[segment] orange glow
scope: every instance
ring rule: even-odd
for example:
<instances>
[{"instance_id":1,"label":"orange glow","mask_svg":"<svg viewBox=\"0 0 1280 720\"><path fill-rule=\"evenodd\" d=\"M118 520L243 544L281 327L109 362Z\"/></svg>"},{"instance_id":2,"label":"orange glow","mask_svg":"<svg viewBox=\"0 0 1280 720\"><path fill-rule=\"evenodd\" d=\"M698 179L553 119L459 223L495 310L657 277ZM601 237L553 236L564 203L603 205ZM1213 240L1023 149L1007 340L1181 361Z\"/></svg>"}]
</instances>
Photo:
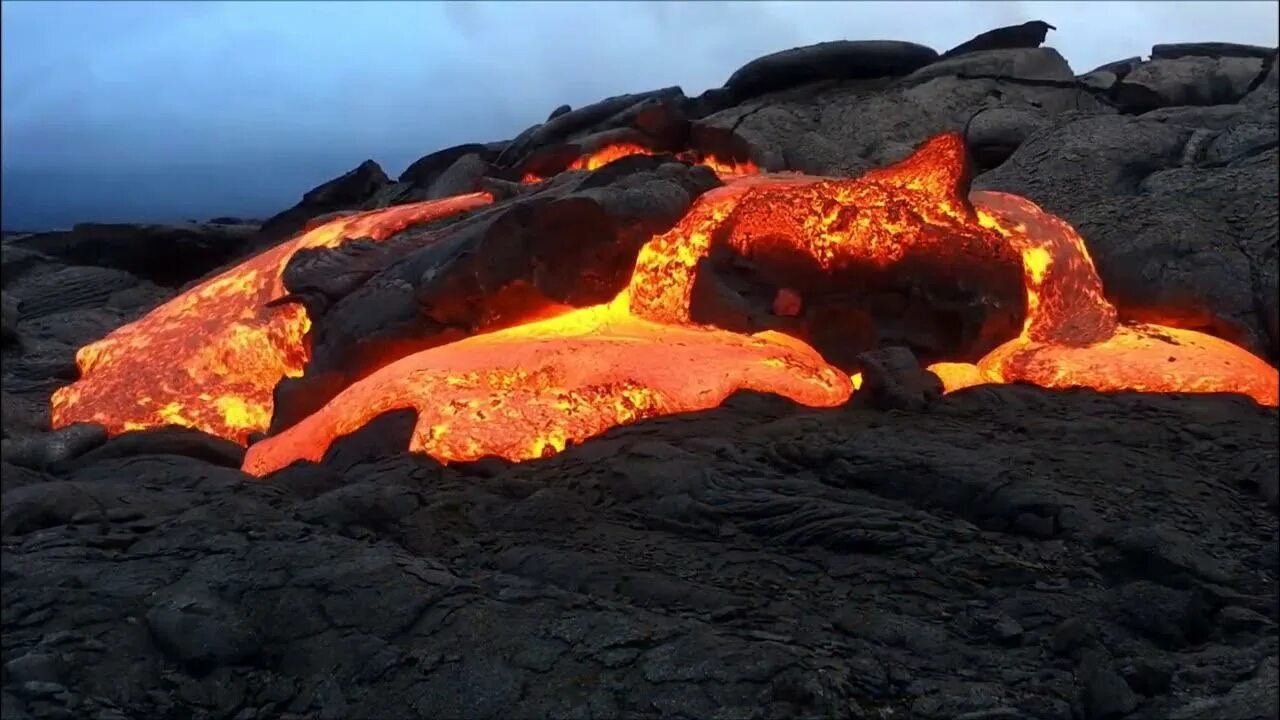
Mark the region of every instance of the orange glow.
<instances>
[{"instance_id":1,"label":"orange glow","mask_svg":"<svg viewBox=\"0 0 1280 720\"><path fill-rule=\"evenodd\" d=\"M1026 295L1022 331L975 363L938 362L929 366L949 392L979 384L1023 381L1056 388L1077 386L1171 392L1239 392L1274 407L1280 382L1274 367L1229 342L1188 330L1119 323L1083 241L1070 225L1023 198L997 192L967 192L965 147L958 133L931 138L906 160L850 180L723 170L724 186L703 194L670 231L654 237L639 251L629 286L610 303L579 309L557 308L551 316L532 314L515 325L408 355L350 385L318 412L249 448L244 469L260 476L300 459L319 460L332 442L386 411L413 407L419 418L409 447L447 461L498 455L515 460L539 457L640 418L715 407L737 388L774 392L815 408L839 405L861 386L862 375L841 373L804 341L774 332L747 335L692 323L690 303L699 262L720 242L740 253L781 249L833 277L847 268L887 269L907 259L925 257L962 268L1004 268ZM54 394L55 424L86 420L103 422L112 433L178 421L244 443L247 432L267 427L274 383L299 373L307 356L305 314L298 306L264 307L283 293L279 277L289 256L300 247L332 246L351 236L386 237L407 224L482 205L489 196L472 195L339 219L246 262L80 351L82 380ZM800 308L802 288L786 288L785 307ZM578 161L595 168L614 158L598 155ZM176 362L153 365L139 358L175 358Z\"/></svg>"},{"instance_id":2,"label":"orange glow","mask_svg":"<svg viewBox=\"0 0 1280 720\"><path fill-rule=\"evenodd\" d=\"M1021 337L996 348L978 363L981 373L993 382L1023 381L1050 388L1089 387L1104 391L1123 390L1166 392L1233 392L1248 395L1262 405L1275 406L1280 402L1276 369L1240 347L1219 338L1194 331L1154 325L1120 325L1110 337L1091 344L1076 346L1039 342Z\"/></svg>"},{"instance_id":3,"label":"orange glow","mask_svg":"<svg viewBox=\"0 0 1280 720\"><path fill-rule=\"evenodd\" d=\"M175 424L190 427L243 443L251 433L267 430L273 409L272 390L280 378L300 376L310 353L305 339L311 324L301 304L268 307L268 303L286 295L281 276L289 259L301 248L336 247L349 238L369 237L380 241L410 225L430 221L478 207L493 201L487 193L474 194L405 205L335 219L278 245L190 289L137 320L78 350L76 359L81 379L56 391L51 398L51 417L54 428L77 422L97 422L111 433Z\"/></svg>"},{"instance_id":4,"label":"orange glow","mask_svg":"<svg viewBox=\"0 0 1280 720\"><path fill-rule=\"evenodd\" d=\"M977 365L969 363L943 362L930 364L927 369L937 375L942 382L945 392L952 392L965 388L994 382L985 377Z\"/></svg>"},{"instance_id":5,"label":"orange glow","mask_svg":"<svg viewBox=\"0 0 1280 720\"><path fill-rule=\"evenodd\" d=\"M413 354L379 370L345 390L317 412L287 430L249 447L244 466L246 472L261 476L301 459L318 461L334 439L354 431L384 412L411 406L419 412L409 449L449 460L467 460L494 454L518 461L548 455L616 426L648 417L715 407L738 388L774 392L810 406L836 406L852 392L848 379L800 341L768 332L750 336L702 327L673 327L631 316L625 292L610 303L576 310L561 316L466 339Z\"/></svg>"},{"instance_id":6,"label":"orange glow","mask_svg":"<svg viewBox=\"0 0 1280 720\"><path fill-rule=\"evenodd\" d=\"M595 170L624 157L639 155L651 156L660 153L649 148L633 143L622 142L606 145L591 153L581 156L569 165L565 170ZM721 160L712 156L702 156L695 153L685 152L677 154L677 158L685 162L707 166L723 179L758 174L760 169L751 161L734 162ZM546 177L530 172L523 175L522 182L529 184L545 181Z\"/></svg>"}]
</instances>

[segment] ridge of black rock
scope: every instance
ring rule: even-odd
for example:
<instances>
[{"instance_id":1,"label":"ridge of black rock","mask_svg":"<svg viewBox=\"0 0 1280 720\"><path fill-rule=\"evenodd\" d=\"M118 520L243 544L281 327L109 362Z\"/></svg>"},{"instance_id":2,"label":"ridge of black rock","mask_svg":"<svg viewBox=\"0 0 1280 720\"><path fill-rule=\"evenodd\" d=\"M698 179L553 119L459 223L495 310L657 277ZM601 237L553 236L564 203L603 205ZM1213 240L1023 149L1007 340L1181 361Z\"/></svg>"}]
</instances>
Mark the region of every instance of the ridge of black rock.
<instances>
[{"instance_id":1,"label":"ridge of black rock","mask_svg":"<svg viewBox=\"0 0 1280 720\"><path fill-rule=\"evenodd\" d=\"M1057 30L1055 26L1041 20L1032 20L1019 25L999 28L982 33L972 39L953 48L942 55L940 59L946 59L973 52L1008 49L1030 49L1039 47L1045 40L1049 30Z\"/></svg>"}]
</instances>

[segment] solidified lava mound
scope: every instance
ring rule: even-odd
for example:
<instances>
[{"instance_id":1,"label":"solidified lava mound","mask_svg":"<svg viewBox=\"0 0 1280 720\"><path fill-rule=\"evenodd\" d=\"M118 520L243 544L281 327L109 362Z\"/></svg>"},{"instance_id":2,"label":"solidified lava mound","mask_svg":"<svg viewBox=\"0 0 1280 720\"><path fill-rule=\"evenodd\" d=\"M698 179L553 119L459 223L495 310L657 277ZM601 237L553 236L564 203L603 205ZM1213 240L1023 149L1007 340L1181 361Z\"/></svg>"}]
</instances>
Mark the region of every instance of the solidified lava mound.
<instances>
[{"instance_id":1,"label":"solidified lava mound","mask_svg":"<svg viewBox=\"0 0 1280 720\"><path fill-rule=\"evenodd\" d=\"M1041 720L1274 718L1280 698L1277 370L1280 354L1280 82L1276 50L1207 42L1168 46L1079 75L1045 41L1047 23L988 32L945 53L904 41L837 41L760 57L697 98L671 87L562 108L510 140L437 149L392 180L372 160L304 194L298 204L263 222L220 219L188 226L94 225L0 239L0 550L3 554L2 715L16 717L312 718L761 717L1031 718Z\"/></svg>"}]
</instances>

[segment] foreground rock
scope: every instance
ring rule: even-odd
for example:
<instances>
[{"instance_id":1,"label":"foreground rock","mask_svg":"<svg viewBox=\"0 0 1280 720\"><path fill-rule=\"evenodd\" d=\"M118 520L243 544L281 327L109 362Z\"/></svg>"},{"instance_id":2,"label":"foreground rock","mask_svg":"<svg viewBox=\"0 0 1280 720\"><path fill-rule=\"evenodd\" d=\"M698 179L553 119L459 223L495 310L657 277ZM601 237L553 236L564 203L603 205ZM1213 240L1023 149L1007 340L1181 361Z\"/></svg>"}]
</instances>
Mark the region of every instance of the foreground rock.
<instances>
[{"instance_id":1,"label":"foreground rock","mask_svg":"<svg viewBox=\"0 0 1280 720\"><path fill-rule=\"evenodd\" d=\"M110 456L33 478L3 496L5 716L288 717L507 717L514 705L535 716L859 716L871 710L919 718L992 717L1262 717L1275 701L1277 517L1255 494L1276 473L1275 414L1234 397L1105 396L1004 387L972 389L936 402L930 411L802 410L769 396L737 396L720 410L622 428L553 459L479 472L447 469L420 457L347 453L333 465L298 465L260 482L227 468L176 455Z\"/></svg>"}]
</instances>

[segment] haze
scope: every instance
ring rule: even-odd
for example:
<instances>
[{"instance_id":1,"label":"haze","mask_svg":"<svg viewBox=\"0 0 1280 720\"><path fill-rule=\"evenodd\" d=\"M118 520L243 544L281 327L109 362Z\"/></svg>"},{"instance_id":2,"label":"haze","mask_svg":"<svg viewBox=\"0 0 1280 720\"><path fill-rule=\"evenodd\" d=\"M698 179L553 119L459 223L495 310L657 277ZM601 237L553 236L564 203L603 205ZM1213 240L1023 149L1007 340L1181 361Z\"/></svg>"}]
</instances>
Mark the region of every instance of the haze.
<instances>
[{"instance_id":1,"label":"haze","mask_svg":"<svg viewBox=\"0 0 1280 720\"><path fill-rule=\"evenodd\" d=\"M577 107L614 94L680 84L689 96L719 85L741 64L772 51L833 39L899 39L923 43L941 51L993 27L1039 18L1058 26L1046 43L1060 50L1079 74L1109 61L1147 53L1155 43L1212 40L1276 46L1279 20L1276 2L1097 2L811 3L787 2L472 3L320 2L5 2L0 6L2 94L2 219L5 229L52 229L83 221L174 221L223 215L266 217L297 202L304 191L372 157L393 177L416 158L452 144L508 139L564 102Z\"/></svg>"}]
</instances>

